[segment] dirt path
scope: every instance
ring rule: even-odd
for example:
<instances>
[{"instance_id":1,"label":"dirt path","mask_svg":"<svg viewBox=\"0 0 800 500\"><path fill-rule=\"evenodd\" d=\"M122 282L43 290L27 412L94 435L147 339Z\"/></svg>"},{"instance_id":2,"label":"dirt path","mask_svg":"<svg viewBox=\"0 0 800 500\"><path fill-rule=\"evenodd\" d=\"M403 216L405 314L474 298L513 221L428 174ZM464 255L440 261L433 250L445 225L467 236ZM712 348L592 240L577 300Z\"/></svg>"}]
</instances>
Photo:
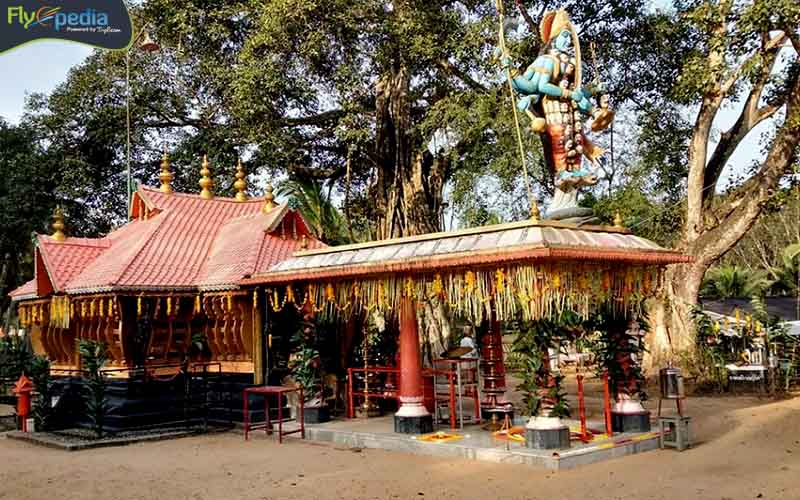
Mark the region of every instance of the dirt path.
<instances>
[{"instance_id":1,"label":"dirt path","mask_svg":"<svg viewBox=\"0 0 800 500\"><path fill-rule=\"evenodd\" d=\"M73 453L51 450L0 438L0 499L16 500L51 499L65 500L202 499L382 499L386 498L481 499L689 499L800 499L800 399L766 403L753 398L694 398L689 403L700 445L686 452L656 451L555 474L527 466L500 465L462 460L432 458L370 450L358 452L293 439L281 446L260 437L245 443L241 435L233 433Z\"/></svg>"}]
</instances>

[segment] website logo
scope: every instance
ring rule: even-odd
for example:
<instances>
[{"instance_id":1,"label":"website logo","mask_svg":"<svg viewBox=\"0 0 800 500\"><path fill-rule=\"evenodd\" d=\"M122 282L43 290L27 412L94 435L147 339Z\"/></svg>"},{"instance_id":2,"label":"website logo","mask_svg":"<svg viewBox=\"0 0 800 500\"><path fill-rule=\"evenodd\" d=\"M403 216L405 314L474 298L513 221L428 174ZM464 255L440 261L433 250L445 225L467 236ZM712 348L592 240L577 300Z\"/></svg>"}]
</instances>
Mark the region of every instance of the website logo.
<instances>
[{"instance_id":1,"label":"website logo","mask_svg":"<svg viewBox=\"0 0 800 500\"><path fill-rule=\"evenodd\" d=\"M5 19L0 20L0 53L31 41L45 39L57 39L77 42L109 49L125 49L131 43L132 31L130 16L123 0L50 0L46 2L31 0L10 1L4 8Z\"/></svg>"}]
</instances>

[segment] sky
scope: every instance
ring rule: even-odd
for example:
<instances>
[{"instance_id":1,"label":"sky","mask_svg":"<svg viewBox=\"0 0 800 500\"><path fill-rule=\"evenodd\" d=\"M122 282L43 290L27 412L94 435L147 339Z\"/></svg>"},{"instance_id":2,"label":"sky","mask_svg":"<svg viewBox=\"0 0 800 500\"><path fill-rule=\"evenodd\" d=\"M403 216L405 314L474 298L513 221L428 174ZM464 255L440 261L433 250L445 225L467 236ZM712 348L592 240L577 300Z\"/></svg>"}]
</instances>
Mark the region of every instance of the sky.
<instances>
[{"instance_id":1,"label":"sky","mask_svg":"<svg viewBox=\"0 0 800 500\"><path fill-rule=\"evenodd\" d=\"M26 95L37 92L48 92L66 79L69 68L83 61L93 50L88 46L60 41L41 41L28 44L0 55L0 116L9 122L17 123L22 116Z\"/></svg>"}]
</instances>

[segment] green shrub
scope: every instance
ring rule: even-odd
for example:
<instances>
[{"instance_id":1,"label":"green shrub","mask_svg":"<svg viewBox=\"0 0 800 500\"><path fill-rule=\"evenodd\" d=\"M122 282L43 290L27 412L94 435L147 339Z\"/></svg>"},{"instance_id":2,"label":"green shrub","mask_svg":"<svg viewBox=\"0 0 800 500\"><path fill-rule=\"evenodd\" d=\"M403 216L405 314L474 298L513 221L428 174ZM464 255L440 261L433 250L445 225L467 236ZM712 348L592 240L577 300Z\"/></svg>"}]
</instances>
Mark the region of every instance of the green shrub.
<instances>
[{"instance_id":1,"label":"green shrub","mask_svg":"<svg viewBox=\"0 0 800 500\"><path fill-rule=\"evenodd\" d=\"M97 437L103 437L103 426L107 409L106 393L107 381L102 370L107 361L108 352L106 343L90 340L80 340L79 349L86 379L86 384L84 392L84 401L87 413Z\"/></svg>"}]
</instances>

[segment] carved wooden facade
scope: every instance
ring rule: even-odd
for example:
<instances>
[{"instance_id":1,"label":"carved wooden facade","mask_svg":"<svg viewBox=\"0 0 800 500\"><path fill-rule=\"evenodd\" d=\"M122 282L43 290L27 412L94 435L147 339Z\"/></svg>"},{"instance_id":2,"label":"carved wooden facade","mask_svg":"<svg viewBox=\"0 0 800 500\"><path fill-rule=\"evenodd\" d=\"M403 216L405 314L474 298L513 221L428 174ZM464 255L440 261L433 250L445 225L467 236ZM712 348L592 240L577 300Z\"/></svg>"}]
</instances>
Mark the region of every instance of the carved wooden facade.
<instances>
[{"instance_id":1,"label":"carved wooden facade","mask_svg":"<svg viewBox=\"0 0 800 500\"><path fill-rule=\"evenodd\" d=\"M51 298L26 302L19 305L21 324L29 330L34 351L47 357L56 369L79 369L78 342L83 339L106 343L108 347L109 367L133 367L136 348L142 349L141 357L149 365L177 364L188 356L221 363L224 372L253 373L260 334L260 316L250 296L243 293L221 293L195 296L99 296L65 301L67 314L60 314L58 310L64 308ZM202 351L192 350L192 342L199 342L204 346ZM136 338L144 339L143 345L137 347Z\"/></svg>"}]
</instances>

